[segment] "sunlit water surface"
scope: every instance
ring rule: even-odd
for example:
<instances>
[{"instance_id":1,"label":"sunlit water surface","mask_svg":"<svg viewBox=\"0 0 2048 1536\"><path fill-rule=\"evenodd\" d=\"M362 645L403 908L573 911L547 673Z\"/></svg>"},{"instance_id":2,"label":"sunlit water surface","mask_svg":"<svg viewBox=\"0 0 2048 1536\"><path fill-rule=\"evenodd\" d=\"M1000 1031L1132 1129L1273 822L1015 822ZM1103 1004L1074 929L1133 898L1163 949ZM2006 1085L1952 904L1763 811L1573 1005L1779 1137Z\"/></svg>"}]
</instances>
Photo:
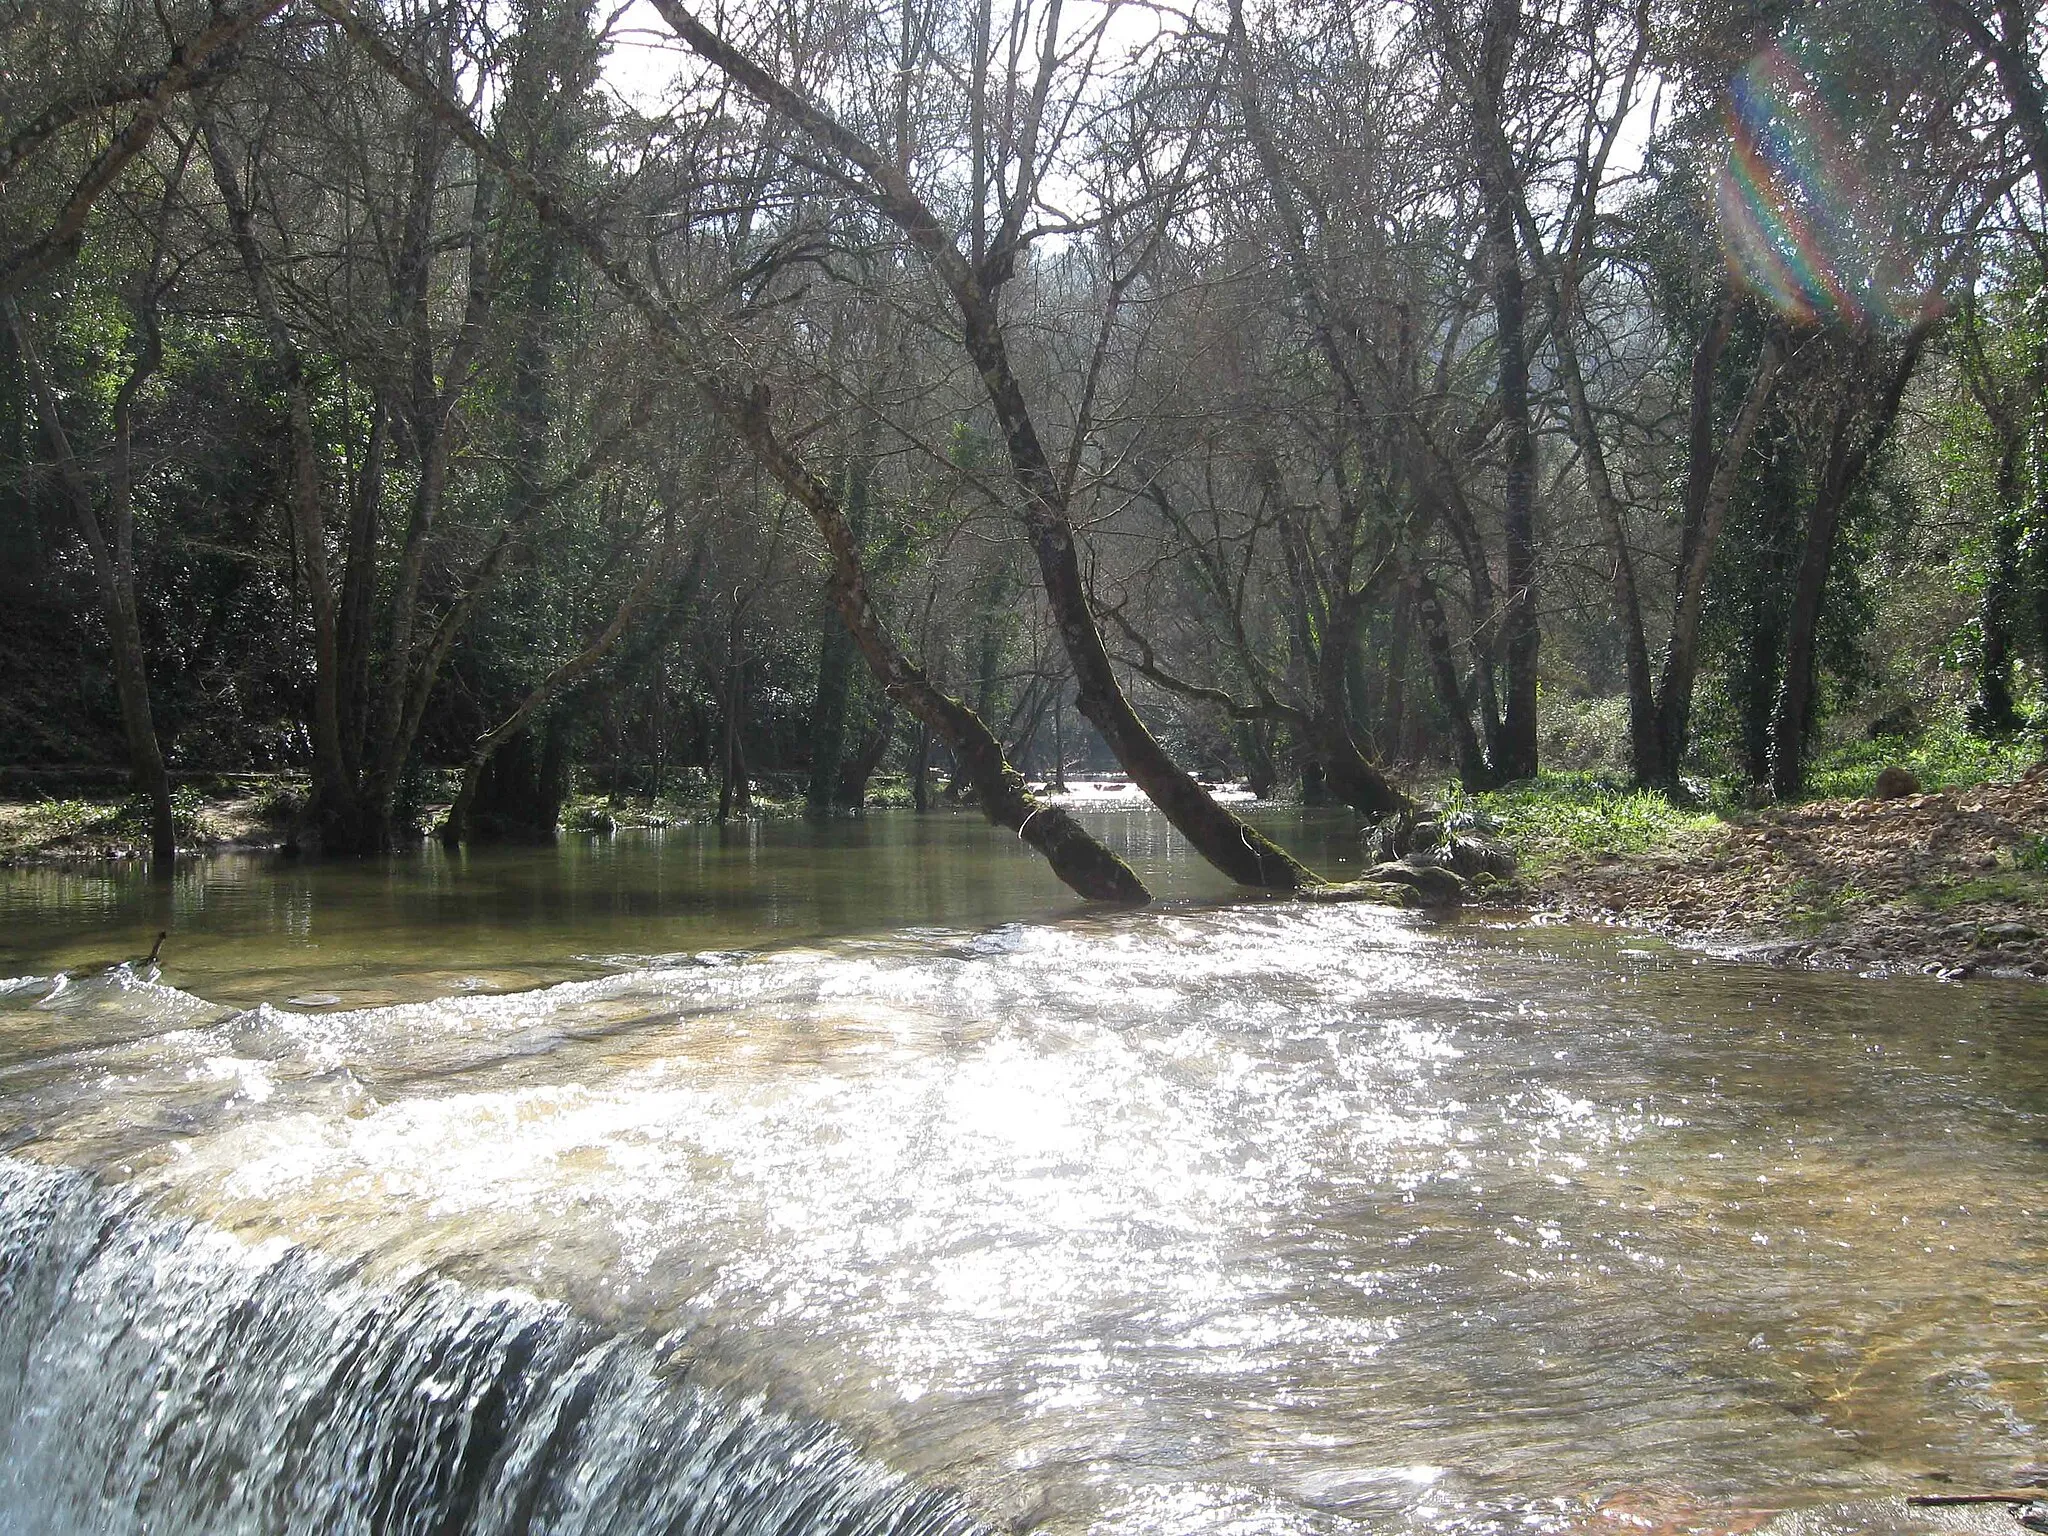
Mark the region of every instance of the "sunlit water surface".
<instances>
[{"instance_id":1,"label":"sunlit water surface","mask_svg":"<svg viewBox=\"0 0 2048 1536\"><path fill-rule=\"evenodd\" d=\"M656 1389L832 1427L888 1476L961 1494L960 1518L1056 1533L1743 1530L1786 1508L1809 1530L2014 1529L2003 1510L1919 1514L1857 1502L1940 1486L2006 1486L2038 1465L2048 1398L2048 1012L2030 989L1786 973L1710 960L1615 935L1475 922L1439 927L1387 910L1220 904L1147 815L1104 819L1176 906L1080 916L1031 862L968 820L879 819L807 842L801 829L370 866L199 868L166 896L77 875L8 877L0 892L27 977L171 913L165 976L22 980L0 997L0 1133L16 1203L61 1228L35 1164L82 1169L132 1194L118 1221L158 1225L132 1243L16 1236L13 1288L61 1247L93 1300L45 1299L43 1334L0 1346L0 1421L15 1415L0 1473L0 1529L208 1529L285 1529L224 1491L183 1525L131 1520L106 1466L126 1455L163 1480L162 1393L235 1430L179 1466L269 1457L264 1488L347 1482L282 1449L274 1396L310 1390L290 1359L376 1302L432 1281L434 1327L470 1339L476 1296L529 1296L636 1352L602 1465L626 1489L625 1448L706 1411ZM770 1529L530 1514L487 1529ZM281 1363L221 1386L220 1338L254 1335ZM294 1303L230 1301L303 1251L331 1268L293 1272ZM1328 819L1291 832L1326 864L1353 851ZM380 1365L392 1414L437 1390ZM830 1529L942 1529L894 1514ZM892 1511L908 1496L885 1479L856 1491ZM376 1392L348 1435L383 1434ZM303 988L343 998L342 1006L289 1006Z\"/></svg>"}]
</instances>

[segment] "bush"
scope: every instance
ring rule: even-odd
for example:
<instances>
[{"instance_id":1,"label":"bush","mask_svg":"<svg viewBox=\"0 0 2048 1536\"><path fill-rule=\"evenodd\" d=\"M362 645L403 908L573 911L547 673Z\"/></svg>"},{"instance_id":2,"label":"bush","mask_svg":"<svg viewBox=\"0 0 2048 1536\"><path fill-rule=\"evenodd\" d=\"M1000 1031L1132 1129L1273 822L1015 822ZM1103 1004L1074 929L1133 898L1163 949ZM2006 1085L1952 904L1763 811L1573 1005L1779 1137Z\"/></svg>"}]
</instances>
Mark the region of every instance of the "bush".
<instances>
[{"instance_id":1,"label":"bush","mask_svg":"<svg viewBox=\"0 0 2048 1536\"><path fill-rule=\"evenodd\" d=\"M274 828L284 828L296 824L305 816L310 804L309 786L304 783L290 780L278 780L267 787L256 799L254 809L257 816L267 825Z\"/></svg>"},{"instance_id":2,"label":"bush","mask_svg":"<svg viewBox=\"0 0 2048 1536\"><path fill-rule=\"evenodd\" d=\"M572 833L595 834L609 834L617 830L618 822L607 802L602 797L583 797L575 800L564 808L561 819L561 830Z\"/></svg>"},{"instance_id":3,"label":"bush","mask_svg":"<svg viewBox=\"0 0 2048 1536\"><path fill-rule=\"evenodd\" d=\"M1629 710L1627 697L1583 698L1547 691L1539 695L1538 726L1540 760L1550 767L1572 773L1590 773L1620 776L1629 773Z\"/></svg>"},{"instance_id":4,"label":"bush","mask_svg":"<svg viewBox=\"0 0 2048 1536\"><path fill-rule=\"evenodd\" d=\"M177 788L171 794L174 837L181 843L206 840L214 835L212 825L204 810L204 797L194 788ZM148 797L138 794L130 796L111 809L112 813L98 830L117 838L147 843L151 831L152 809Z\"/></svg>"},{"instance_id":5,"label":"bush","mask_svg":"<svg viewBox=\"0 0 2048 1536\"><path fill-rule=\"evenodd\" d=\"M147 796L131 795L115 802L80 799L46 800L24 808L7 827L6 844L16 850L57 847L87 850L99 849L146 848L151 835L151 806ZM172 791L174 837L181 845L205 841L216 836L199 791L187 788Z\"/></svg>"}]
</instances>

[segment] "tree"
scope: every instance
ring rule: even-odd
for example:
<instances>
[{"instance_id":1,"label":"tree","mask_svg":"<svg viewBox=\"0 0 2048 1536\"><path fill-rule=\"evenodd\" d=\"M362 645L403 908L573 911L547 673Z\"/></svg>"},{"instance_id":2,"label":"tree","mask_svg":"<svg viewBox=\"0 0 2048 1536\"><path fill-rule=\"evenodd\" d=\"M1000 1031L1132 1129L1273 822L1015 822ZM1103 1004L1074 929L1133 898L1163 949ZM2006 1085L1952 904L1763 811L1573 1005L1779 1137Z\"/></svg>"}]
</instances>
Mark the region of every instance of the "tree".
<instances>
[{"instance_id":1,"label":"tree","mask_svg":"<svg viewBox=\"0 0 2048 1536\"><path fill-rule=\"evenodd\" d=\"M929 263L960 317L962 345L983 383L1007 450L1045 590L1074 670L1080 709L1103 735L1130 776L1206 859L1241 884L1290 890L1317 883L1312 873L1218 804L1166 751L1138 717L1117 679L1093 613L1070 515L1073 474L1056 467L1018 377L1001 314L1000 291L1028 250L1030 220L1045 167L1040 145L1049 94L1060 65L1059 7L1056 0L1040 25L1041 45L1035 81L1012 81L1016 99L1027 104L1000 145L986 132L972 133L967 150L980 197L970 204L971 239L965 244L913 187L902 165L701 23L673 0L658 0L657 9L681 39L762 103L794 125L858 176L863 193ZM978 47L971 65L978 126L987 105L987 58Z\"/></svg>"}]
</instances>

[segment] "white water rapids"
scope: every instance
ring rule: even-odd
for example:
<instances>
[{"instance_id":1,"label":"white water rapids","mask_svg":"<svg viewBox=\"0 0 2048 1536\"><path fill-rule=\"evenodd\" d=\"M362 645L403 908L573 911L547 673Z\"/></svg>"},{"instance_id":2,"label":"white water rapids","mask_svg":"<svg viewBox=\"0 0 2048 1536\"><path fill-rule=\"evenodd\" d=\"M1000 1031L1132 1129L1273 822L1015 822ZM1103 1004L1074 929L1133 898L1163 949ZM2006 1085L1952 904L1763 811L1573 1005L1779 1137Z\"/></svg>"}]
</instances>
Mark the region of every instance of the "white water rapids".
<instances>
[{"instance_id":1,"label":"white water rapids","mask_svg":"<svg viewBox=\"0 0 2048 1536\"><path fill-rule=\"evenodd\" d=\"M0 997L0 1407L0 1531L958 1531L1285 1533L1717 1530L1773 1529L2010 1529L2003 1511L1905 1513L1897 1496L1929 1487L2010 1482L2039 1458L2048 1347L2048 1011L2027 991L1784 974L1555 930L1432 929L1384 911L1257 906L1149 913L686 958L527 992L345 1011L223 1008L123 972L62 985L27 977Z\"/></svg>"}]
</instances>

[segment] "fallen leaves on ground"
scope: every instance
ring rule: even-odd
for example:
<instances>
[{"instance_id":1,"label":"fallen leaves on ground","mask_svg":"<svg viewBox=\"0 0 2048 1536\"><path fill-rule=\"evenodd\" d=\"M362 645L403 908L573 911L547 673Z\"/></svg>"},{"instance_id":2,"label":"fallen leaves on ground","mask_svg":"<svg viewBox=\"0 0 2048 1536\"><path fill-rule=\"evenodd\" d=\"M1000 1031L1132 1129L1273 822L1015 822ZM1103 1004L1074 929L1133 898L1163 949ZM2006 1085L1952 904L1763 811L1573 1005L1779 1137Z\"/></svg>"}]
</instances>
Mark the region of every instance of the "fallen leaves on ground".
<instances>
[{"instance_id":1,"label":"fallen leaves on ground","mask_svg":"<svg viewBox=\"0 0 2048 1536\"><path fill-rule=\"evenodd\" d=\"M1830 800L1765 811L1694 834L1675 847L1637 856L1606 855L1548 872L1534 885L1540 906L1564 916L1622 922L1698 936L1762 944L1766 957L1867 970L1921 970L1958 976L1990 971L2048 977L2048 764L2043 763L2018 782L1967 786L1892 800Z\"/></svg>"}]
</instances>

